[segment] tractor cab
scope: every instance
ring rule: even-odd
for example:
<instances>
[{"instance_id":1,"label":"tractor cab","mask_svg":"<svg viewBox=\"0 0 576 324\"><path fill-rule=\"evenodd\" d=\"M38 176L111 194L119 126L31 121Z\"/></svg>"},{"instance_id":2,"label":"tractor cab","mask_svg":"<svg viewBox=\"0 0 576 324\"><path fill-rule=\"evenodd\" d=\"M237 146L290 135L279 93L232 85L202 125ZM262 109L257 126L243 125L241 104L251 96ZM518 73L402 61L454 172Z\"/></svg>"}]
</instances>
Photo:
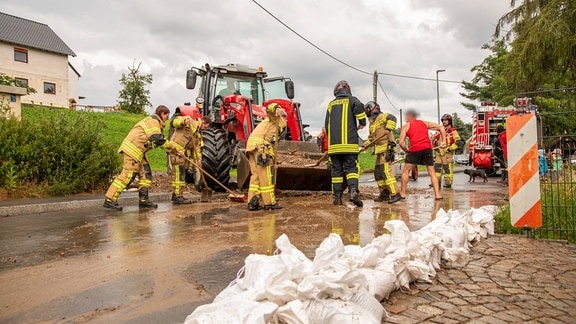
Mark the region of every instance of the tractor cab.
<instances>
[{"instance_id":1,"label":"tractor cab","mask_svg":"<svg viewBox=\"0 0 576 324\"><path fill-rule=\"evenodd\" d=\"M213 122L211 127L203 132L203 169L223 183L227 183L230 177L229 172L231 167L237 168L237 183L240 188L246 186L250 171L244 150L248 137L259 123L266 118L265 106L276 102L286 113L286 130L283 141L279 143L278 151L317 152L317 144L305 142L310 135L305 131L300 112L300 103L294 102L294 84L291 79L282 77L269 78L262 68L251 68L245 65L233 64L214 66L207 64L203 67L194 67L186 72L186 85L187 89L195 89L199 80L198 93L195 106L179 106L176 111L188 116L198 117L210 116ZM307 176L308 183L313 183L317 188L329 189L330 177L326 172L318 175L323 181ZM302 174L302 170L285 170L291 174L283 176L283 168L278 168L278 178L293 179L294 174ZM307 189L302 185L296 188L293 181L284 186L277 182L278 189ZM218 190L218 186L207 181L212 188Z\"/></svg>"}]
</instances>

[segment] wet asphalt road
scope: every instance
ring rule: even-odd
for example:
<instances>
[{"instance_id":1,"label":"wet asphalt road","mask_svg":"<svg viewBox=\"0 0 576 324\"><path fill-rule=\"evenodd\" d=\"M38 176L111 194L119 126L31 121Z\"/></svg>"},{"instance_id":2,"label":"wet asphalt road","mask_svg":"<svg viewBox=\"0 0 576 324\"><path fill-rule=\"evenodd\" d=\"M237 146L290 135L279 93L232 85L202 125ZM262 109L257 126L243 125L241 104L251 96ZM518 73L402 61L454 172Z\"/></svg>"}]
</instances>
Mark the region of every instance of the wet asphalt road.
<instances>
[{"instance_id":1,"label":"wet asphalt road","mask_svg":"<svg viewBox=\"0 0 576 324\"><path fill-rule=\"evenodd\" d=\"M390 219L403 219L413 231L428 223L439 208L464 210L489 204L505 204L506 188L496 184L496 177L485 183L467 184L467 175L460 173L456 175L454 189L443 189L444 201L434 201L428 178L422 175L417 182L410 181L408 199L392 205L375 203L368 199L374 188L363 190L364 208L332 206L330 196L318 194L301 196L296 192L281 198L282 210L271 212L248 212L242 204L222 200L185 206L175 206L162 202L157 210L140 212L136 206L126 206L121 213L109 212L100 208L4 217L0 222L0 323L50 321L70 322L85 321L107 322L114 321L146 323L159 322L180 322L199 305L207 303L235 277L246 256L251 253L274 253L274 240L283 233L287 234L293 244L311 258L320 242L331 232L339 233L346 244L366 244L383 232L383 223ZM361 185L365 188L375 185L368 176Z\"/></svg>"}]
</instances>

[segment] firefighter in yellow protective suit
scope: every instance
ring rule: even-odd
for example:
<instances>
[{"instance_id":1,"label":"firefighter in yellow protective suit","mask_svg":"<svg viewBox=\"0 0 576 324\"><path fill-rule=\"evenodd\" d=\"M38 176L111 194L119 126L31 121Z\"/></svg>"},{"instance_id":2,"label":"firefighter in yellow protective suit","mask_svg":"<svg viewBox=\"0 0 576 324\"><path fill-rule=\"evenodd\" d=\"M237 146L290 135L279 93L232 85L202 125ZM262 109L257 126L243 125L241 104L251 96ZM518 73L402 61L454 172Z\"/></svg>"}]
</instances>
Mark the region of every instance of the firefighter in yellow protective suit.
<instances>
[{"instance_id":1,"label":"firefighter in yellow protective suit","mask_svg":"<svg viewBox=\"0 0 576 324\"><path fill-rule=\"evenodd\" d=\"M282 208L277 203L275 197L275 182L273 168L275 168L276 158L276 147L282 132L286 126L284 110L276 103L272 103L266 107L266 112L267 116L253 131L249 137L247 143L246 152L250 167L251 173L248 196L248 209L254 211L262 208L270 210Z\"/></svg>"},{"instance_id":2,"label":"firefighter in yellow protective suit","mask_svg":"<svg viewBox=\"0 0 576 324\"><path fill-rule=\"evenodd\" d=\"M206 116L199 120L186 116L177 115L172 118L170 122L171 127L169 140L174 144L177 153L171 153L170 157L172 181L173 192L172 199L173 204L188 204L192 203L182 195L182 189L186 184L186 170L192 166L188 159L194 161L196 164L201 165L203 140L202 139L202 131L208 128L211 123L210 117ZM196 171L195 177L201 176Z\"/></svg>"},{"instance_id":3,"label":"firefighter in yellow protective suit","mask_svg":"<svg viewBox=\"0 0 576 324\"><path fill-rule=\"evenodd\" d=\"M376 154L376 159L374 171L374 176L379 188L380 192L379 196L374 200L378 202L387 202L391 204L401 200L396 179L392 173L390 163L394 161L394 150L396 145L393 132L396 129L397 123L396 117L391 114L382 112L377 102L369 101L365 106L365 111L370 123L369 130L369 136L361 148L361 151L365 151L369 146L374 145L374 154Z\"/></svg>"},{"instance_id":4,"label":"firefighter in yellow protective suit","mask_svg":"<svg viewBox=\"0 0 576 324\"><path fill-rule=\"evenodd\" d=\"M175 150L174 144L164 138L163 131L165 123L169 116L170 110L165 106L161 105L156 108L155 114L145 118L136 124L131 130L123 141L117 153L123 154L124 163L122 171L113 181L106 193L105 201L103 207L119 211L123 208L117 204L118 198L122 191L138 176L139 178L139 208L155 208L158 206L149 200L149 189L152 183L152 172L145 153L154 148L159 147L168 152Z\"/></svg>"},{"instance_id":5,"label":"firefighter in yellow protective suit","mask_svg":"<svg viewBox=\"0 0 576 324\"><path fill-rule=\"evenodd\" d=\"M435 159L434 168L440 184L444 174L444 188L452 188L454 169L453 162L454 153L463 143L456 129L453 125L452 116L448 114L444 114L441 119L443 125L446 133L446 147L444 148L439 147L438 142L441 136L439 131L436 133L433 139L433 145L435 149Z\"/></svg>"}]
</instances>

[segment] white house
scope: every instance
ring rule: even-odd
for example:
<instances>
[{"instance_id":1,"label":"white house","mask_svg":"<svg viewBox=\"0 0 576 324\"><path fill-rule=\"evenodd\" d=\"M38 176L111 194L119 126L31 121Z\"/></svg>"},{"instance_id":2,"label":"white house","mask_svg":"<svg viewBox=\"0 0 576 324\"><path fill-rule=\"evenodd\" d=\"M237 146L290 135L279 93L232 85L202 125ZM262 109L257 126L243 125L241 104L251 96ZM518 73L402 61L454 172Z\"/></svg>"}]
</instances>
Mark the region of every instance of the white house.
<instances>
[{"instance_id":1,"label":"white house","mask_svg":"<svg viewBox=\"0 0 576 324\"><path fill-rule=\"evenodd\" d=\"M37 92L22 97L22 103L34 103L48 106L63 107L69 107L71 101L78 102L78 83L80 75L68 61L68 56L77 56L48 25L0 12L0 72L15 78L22 83L34 88Z\"/></svg>"}]
</instances>

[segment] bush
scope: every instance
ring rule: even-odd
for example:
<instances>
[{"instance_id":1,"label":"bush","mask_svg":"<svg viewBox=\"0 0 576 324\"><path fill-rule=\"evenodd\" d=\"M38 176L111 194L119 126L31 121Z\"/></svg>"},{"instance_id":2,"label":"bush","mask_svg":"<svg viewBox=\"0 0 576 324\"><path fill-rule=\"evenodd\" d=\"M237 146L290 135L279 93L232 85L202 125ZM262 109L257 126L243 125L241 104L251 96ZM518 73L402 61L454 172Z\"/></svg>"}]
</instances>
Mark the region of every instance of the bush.
<instances>
[{"instance_id":1,"label":"bush","mask_svg":"<svg viewBox=\"0 0 576 324\"><path fill-rule=\"evenodd\" d=\"M521 234L523 229L519 228L515 228L511 223L510 207L511 206L507 205L502 207L501 211L495 216L495 232L502 234Z\"/></svg>"},{"instance_id":2,"label":"bush","mask_svg":"<svg viewBox=\"0 0 576 324\"><path fill-rule=\"evenodd\" d=\"M30 118L19 121L12 119L0 119L0 177L0 187L14 190L15 186L27 186L31 184L40 185L47 188L49 195L65 195L105 188L114 174L120 170L120 156L115 152L116 148L103 142L100 130L105 126L91 115L79 112L73 113L62 111L57 113L46 115L41 118Z\"/></svg>"}]
</instances>

